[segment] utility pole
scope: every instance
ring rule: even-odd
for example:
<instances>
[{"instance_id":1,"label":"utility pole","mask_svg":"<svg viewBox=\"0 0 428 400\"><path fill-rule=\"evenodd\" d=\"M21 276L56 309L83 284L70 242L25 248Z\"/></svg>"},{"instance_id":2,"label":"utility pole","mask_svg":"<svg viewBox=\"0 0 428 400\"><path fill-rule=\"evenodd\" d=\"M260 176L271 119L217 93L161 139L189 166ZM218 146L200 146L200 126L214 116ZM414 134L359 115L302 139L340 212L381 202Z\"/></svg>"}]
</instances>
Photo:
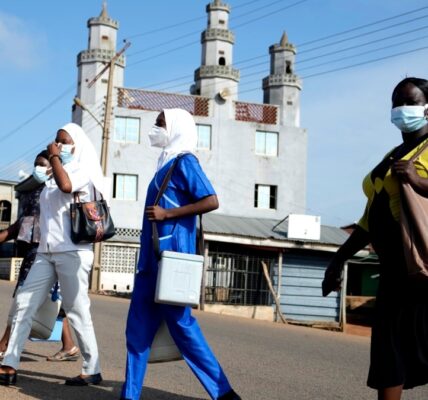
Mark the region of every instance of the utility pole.
<instances>
[{"instance_id":1,"label":"utility pole","mask_svg":"<svg viewBox=\"0 0 428 400\"><path fill-rule=\"evenodd\" d=\"M126 42L125 46L119 51L88 85L88 89L102 76L107 69L109 69L108 83L107 90L105 111L103 128L102 133L101 160L101 166L104 176L107 176L108 145L110 134L111 116L112 112L113 94L114 73L116 60L123 54L130 45L130 42ZM92 291L97 291L100 289L101 267L101 258L102 254L101 249L101 243L94 243L94 261L92 270L90 287Z\"/></svg>"}]
</instances>

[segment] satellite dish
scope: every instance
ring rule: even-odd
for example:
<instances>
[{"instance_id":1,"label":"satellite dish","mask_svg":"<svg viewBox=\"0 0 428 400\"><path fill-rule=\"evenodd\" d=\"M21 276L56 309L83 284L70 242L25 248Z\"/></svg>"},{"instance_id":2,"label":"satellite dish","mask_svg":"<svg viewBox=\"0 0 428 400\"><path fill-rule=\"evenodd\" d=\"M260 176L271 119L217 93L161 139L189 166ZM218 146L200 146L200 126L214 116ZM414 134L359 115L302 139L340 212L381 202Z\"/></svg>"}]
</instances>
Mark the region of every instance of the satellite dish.
<instances>
[{"instance_id":1,"label":"satellite dish","mask_svg":"<svg viewBox=\"0 0 428 400\"><path fill-rule=\"evenodd\" d=\"M230 90L227 88L225 88L221 90L218 94L221 99L226 100L227 100L227 99L230 95Z\"/></svg>"}]
</instances>

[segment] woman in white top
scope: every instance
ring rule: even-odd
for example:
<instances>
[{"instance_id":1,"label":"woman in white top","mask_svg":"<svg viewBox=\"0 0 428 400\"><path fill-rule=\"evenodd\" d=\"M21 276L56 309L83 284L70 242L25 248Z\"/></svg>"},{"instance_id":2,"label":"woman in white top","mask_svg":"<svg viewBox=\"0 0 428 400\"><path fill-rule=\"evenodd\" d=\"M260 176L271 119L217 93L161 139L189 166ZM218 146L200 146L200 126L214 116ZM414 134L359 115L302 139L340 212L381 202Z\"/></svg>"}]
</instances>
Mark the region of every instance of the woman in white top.
<instances>
[{"instance_id":1,"label":"woman in white top","mask_svg":"<svg viewBox=\"0 0 428 400\"><path fill-rule=\"evenodd\" d=\"M54 179L50 179L41 193L40 202L40 225L41 237L35 262L24 284L17 292L17 311L12 322L10 341L0 371L0 385L16 384L17 372L21 353L31 328L32 320L37 310L44 300L53 284L59 280L63 300L62 305L76 334L83 360L81 375L64 381L67 385L84 386L91 384L99 384L102 380L100 372L97 343L91 317L88 290L89 275L93 261L93 245L88 243L75 244L71 241L70 208L74 192L78 192L81 202L92 201L95 189L99 194L103 189L103 176L95 149L80 126L72 123L66 125L57 132L55 141L48 146L48 151Z\"/></svg>"}]
</instances>

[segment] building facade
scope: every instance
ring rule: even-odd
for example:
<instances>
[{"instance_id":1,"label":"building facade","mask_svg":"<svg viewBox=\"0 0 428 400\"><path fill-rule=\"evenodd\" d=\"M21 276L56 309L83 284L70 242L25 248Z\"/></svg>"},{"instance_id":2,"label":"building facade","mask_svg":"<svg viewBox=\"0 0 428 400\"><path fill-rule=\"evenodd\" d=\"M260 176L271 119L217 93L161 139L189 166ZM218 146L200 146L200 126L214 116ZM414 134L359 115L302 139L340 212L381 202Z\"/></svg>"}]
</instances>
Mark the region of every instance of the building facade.
<instances>
[{"instance_id":1,"label":"building facade","mask_svg":"<svg viewBox=\"0 0 428 400\"><path fill-rule=\"evenodd\" d=\"M107 176L110 180L110 204L117 228L136 230L140 229L145 199L145 192L155 170L159 151L150 147L147 134L160 111L165 108L184 108L193 114L198 128L198 145L197 156L218 194L220 206L216 213L233 216L280 219L291 213L304 213L306 201L306 167L307 133L300 125L300 101L301 81L294 73L294 61L296 50L284 33L279 43L270 47L270 73L263 81L264 105L239 101L239 71L233 67L234 34L228 28L230 7L221 1L215 0L206 6L208 20L207 27L201 34L201 65L194 71L194 82L188 95L134 89L124 86L125 59L122 55L116 60L114 72L113 110L107 153ZM87 87L117 51L117 34L119 23L110 18L104 5L101 15L88 21L89 34L88 47L77 56L78 76L77 95L86 108L73 107L73 121L84 127L100 154L102 142L102 126L92 116L102 121L107 91L108 70L91 87Z\"/></svg>"}]
</instances>

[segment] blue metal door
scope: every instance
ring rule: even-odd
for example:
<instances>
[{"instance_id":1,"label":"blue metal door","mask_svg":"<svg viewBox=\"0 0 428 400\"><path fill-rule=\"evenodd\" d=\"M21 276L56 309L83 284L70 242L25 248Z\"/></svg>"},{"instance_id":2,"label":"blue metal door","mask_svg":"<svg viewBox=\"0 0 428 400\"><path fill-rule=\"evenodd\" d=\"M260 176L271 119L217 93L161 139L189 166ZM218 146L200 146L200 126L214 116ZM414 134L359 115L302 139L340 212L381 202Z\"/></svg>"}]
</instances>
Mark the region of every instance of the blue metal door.
<instances>
[{"instance_id":1,"label":"blue metal door","mask_svg":"<svg viewBox=\"0 0 428 400\"><path fill-rule=\"evenodd\" d=\"M333 292L327 297L322 297L321 285L324 275L325 270L331 257L331 254L324 255L319 253L315 255L308 254L284 253L283 258L280 299L281 311L288 320L293 320L310 324L327 324L338 325L340 321L340 293ZM277 265L274 272L274 277L275 287L277 287L278 270Z\"/></svg>"}]
</instances>

